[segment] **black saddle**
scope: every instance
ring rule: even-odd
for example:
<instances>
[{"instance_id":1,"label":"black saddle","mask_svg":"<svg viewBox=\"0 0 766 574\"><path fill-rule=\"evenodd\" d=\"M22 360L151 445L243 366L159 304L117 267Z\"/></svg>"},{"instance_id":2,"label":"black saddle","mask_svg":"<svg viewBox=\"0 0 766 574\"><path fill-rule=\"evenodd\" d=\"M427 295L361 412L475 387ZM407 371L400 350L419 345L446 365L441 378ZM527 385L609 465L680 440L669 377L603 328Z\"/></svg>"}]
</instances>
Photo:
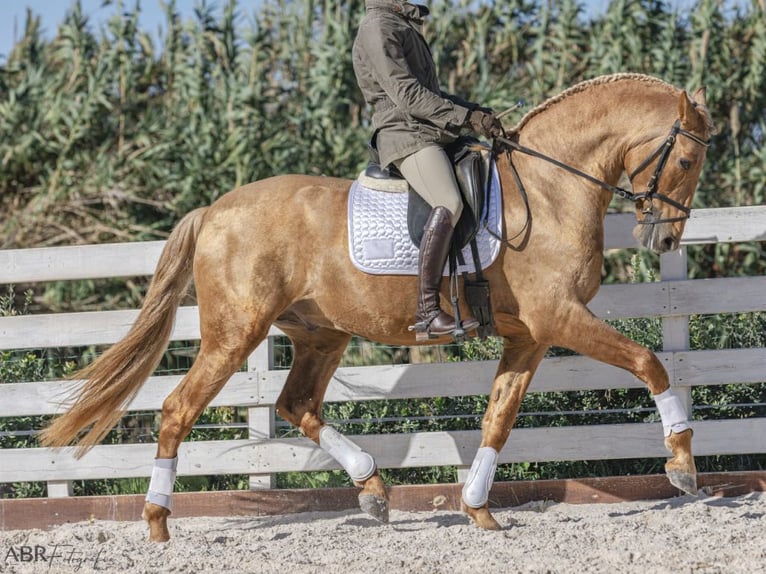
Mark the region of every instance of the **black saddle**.
<instances>
[{"instance_id":1,"label":"black saddle","mask_svg":"<svg viewBox=\"0 0 766 574\"><path fill-rule=\"evenodd\" d=\"M464 207L453 237L453 248L459 250L464 248L475 236L479 229L484 213L491 163L491 155L487 146L475 138L466 136L459 139L445 147L454 167L455 176L462 193ZM432 209L430 205L410 187L408 201L408 228L410 237L415 245L419 247L423 236L425 224ZM371 144L368 148L371 158L365 172L365 176L377 179L404 179L401 174L393 165L386 168L380 166L377 150Z\"/></svg>"}]
</instances>

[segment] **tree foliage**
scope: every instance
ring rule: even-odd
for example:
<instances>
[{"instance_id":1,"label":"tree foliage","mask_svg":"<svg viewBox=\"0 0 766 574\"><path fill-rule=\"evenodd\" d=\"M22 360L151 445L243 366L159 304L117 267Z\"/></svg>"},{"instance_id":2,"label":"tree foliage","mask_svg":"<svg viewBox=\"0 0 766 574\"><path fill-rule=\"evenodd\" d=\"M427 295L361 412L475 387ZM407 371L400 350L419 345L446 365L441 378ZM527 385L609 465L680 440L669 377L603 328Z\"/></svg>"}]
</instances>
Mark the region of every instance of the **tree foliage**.
<instances>
[{"instance_id":1,"label":"tree foliage","mask_svg":"<svg viewBox=\"0 0 766 574\"><path fill-rule=\"evenodd\" d=\"M160 40L138 27L140 3L130 8L117 1L114 14L98 32L75 0L52 40L41 36L39 16L29 13L22 37L0 67L0 176L2 248L161 238L182 215L243 183L281 173L311 173L353 177L364 162L370 114L355 83L350 57L351 46L364 5L362 0L266 0L250 14L237 0L228 0L220 7L202 0L191 19L183 21L173 0L164 5L166 30ZM766 84L766 20L759 4L735 8L717 0L699 0L688 13L676 13L663 1L613 0L605 14L588 19L581 2L476 2L468 0L435 3L427 31L444 84L450 90L499 109L521 98L535 104L575 83L600 74L629 71L648 73L689 89L705 84L719 131L710 153L697 201L698 206L762 204L766 179L763 139Z\"/></svg>"}]
</instances>

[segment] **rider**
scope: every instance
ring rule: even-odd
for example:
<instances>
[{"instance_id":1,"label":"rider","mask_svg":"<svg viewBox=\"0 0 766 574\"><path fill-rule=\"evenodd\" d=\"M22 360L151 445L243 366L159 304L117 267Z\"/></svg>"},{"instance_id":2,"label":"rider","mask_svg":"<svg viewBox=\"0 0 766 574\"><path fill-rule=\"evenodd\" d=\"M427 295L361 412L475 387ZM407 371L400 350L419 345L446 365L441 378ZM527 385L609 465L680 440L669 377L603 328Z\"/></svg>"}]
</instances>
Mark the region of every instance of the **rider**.
<instances>
[{"instance_id":1,"label":"rider","mask_svg":"<svg viewBox=\"0 0 766 574\"><path fill-rule=\"evenodd\" d=\"M373 134L370 145L379 153L381 167L395 166L413 188L432 208L424 229L418 264L419 292L414 329L418 340L454 333L457 327L454 318L440 309L439 288L453 233L463 208L462 198L445 146L458 138L463 127L489 138L502 135L502 126L491 110L440 91L435 65L428 45L422 34L423 19L430 13L427 7L397 0L366 0L366 16L362 19L353 47L353 65L357 81L366 101L373 109ZM469 316L461 322L465 331L477 328L479 322Z\"/></svg>"}]
</instances>

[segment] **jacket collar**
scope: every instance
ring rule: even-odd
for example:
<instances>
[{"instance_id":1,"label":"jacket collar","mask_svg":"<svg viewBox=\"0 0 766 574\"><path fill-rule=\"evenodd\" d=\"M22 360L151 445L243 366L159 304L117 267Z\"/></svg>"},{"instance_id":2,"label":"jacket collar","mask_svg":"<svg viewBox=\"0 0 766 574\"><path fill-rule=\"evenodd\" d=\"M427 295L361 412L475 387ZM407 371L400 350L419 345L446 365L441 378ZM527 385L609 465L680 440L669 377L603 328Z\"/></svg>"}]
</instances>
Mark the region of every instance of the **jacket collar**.
<instances>
[{"instance_id":1,"label":"jacket collar","mask_svg":"<svg viewBox=\"0 0 766 574\"><path fill-rule=\"evenodd\" d=\"M366 9L377 8L388 9L420 24L422 23L424 17L429 15L430 11L425 5L415 4L408 2L404 2L396 0L365 0Z\"/></svg>"}]
</instances>

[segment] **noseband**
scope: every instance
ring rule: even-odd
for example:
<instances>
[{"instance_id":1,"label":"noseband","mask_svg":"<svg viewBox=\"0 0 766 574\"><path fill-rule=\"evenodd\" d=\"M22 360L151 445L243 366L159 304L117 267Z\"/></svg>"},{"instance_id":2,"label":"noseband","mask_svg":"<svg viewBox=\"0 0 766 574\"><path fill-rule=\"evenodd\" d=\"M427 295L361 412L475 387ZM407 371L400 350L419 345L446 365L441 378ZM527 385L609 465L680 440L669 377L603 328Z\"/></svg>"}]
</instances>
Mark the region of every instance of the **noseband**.
<instances>
[{"instance_id":1,"label":"noseband","mask_svg":"<svg viewBox=\"0 0 766 574\"><path fill-rule=\"evenodd\" d=\"M509 154L513 150L544 160L583 178L622 198L630 200L634 202L643 201L648 204L641 210L644 215L652 214L652 200L657 199L674 207L682 212L682 216L660 219L642 220L637 223L652 225L689 219L690 208L664 194L658 192L657 188L659 180L667 162L670 153L675 143L677 135L682 135L705 147L710 146L710 140L704 140L680 127L680 120L676 120L671 129L669 134L660 146L645 159L641 163L628 177L632 180L634 176L648 167L659 156L654 172L647 185L647 191L635 193L620 187L612 185L580 170L518 143L505 137L497 137L494 141L495 150L504 151ZM518 184L520 179L511 162Z\"/></svg>"}]
</instances>

